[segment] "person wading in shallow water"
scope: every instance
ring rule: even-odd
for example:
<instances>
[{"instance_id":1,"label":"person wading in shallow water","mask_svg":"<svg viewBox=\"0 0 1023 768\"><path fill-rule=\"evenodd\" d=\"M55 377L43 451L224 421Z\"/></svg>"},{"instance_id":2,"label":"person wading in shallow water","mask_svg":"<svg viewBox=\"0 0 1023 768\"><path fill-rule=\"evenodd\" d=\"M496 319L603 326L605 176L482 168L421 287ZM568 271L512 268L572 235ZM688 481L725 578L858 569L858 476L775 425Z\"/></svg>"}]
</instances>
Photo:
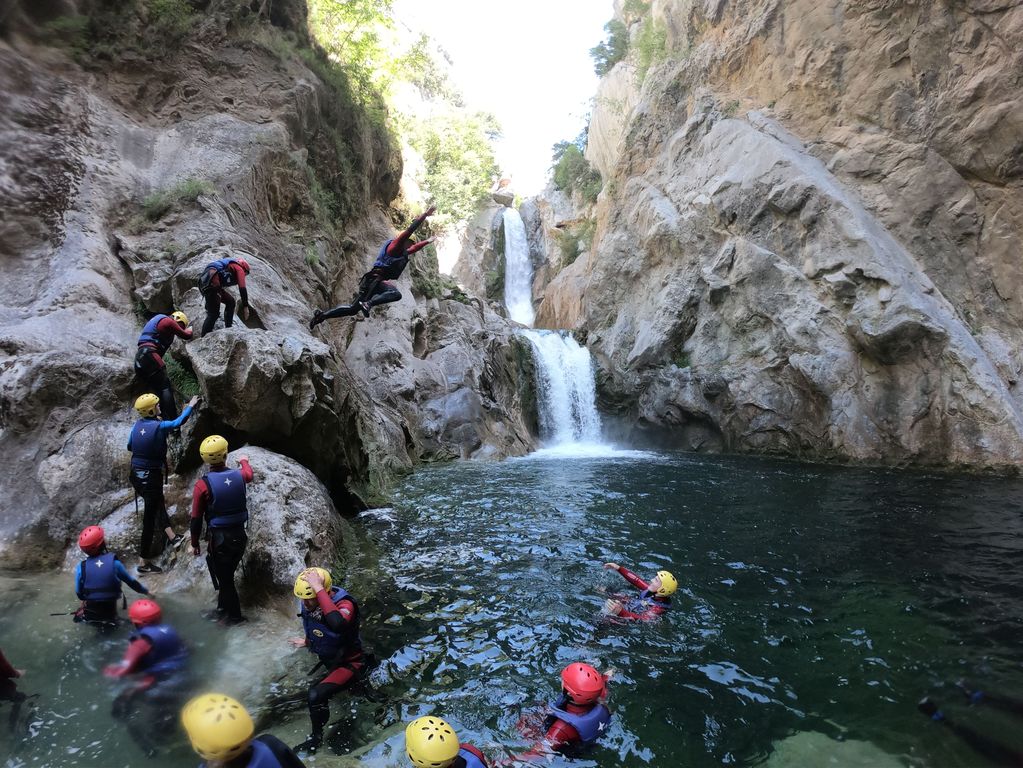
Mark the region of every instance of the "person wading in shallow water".
<instances>
[{"instance_id":1,"label":"person wading in shallow water","mask_svg":"<svg viewBox=\"0 0 1023 768\"><path fill-rule=\"evenodd\" d=\"M188 683L187 670L189 653L184 643L173 628L162 622L162 611L156 602L146 599L134 601L129 610L129 618L136 630L130 637L128 647L121 662L106 666L103 674L112 678L134 677L135 684L120 694L113 703L112 713L115 718L125 721L132 737L150 757L173 731L174 720L183 701Z\"/></svg>"},{"instance_id":2,"label":"person wading in shallow water","mask_svg":"<svg viewBox=\"0 0 1023 768\"><path fill-rule=\"evenodd\" d=\"M646 621L658 618L669 609L671 604L670 597L677 589L677 579L667 570L658 571L654 578L648 583L623 566L610 562L604 564L604 568L618 571L629 583L641 591L639 596L626 602L610 599L604 605L605 612L622 619Z\"/></svg>"},{"instance_id":3,"label":"person wading in shallow water","mask_svg":"<svg viewBox=\"0 0 1023 768\"><path fill-rule=\"evenodd\" d=\"M128 575L127 571L115 554L107 551L104 530L98 526L88 526L81 532L78 541L80 549L87 555L87 559L78 564L75 573L75 591L82 604L73 617L74 621L93 623L99 626L110 626L117 622L117 602L123 599L121 584L126 584L134 591L148 596L152 594L145 586Z\"/></svg>"},{"instance_id":4,"label":"person wading in shallow water","mask_svg":"<svg viewBox=\"0 0 1023 768\"><path fill-rule=\"evenodd\" d=\"M168 540L175 545L184 541L184 535L176 536L170 525L163 491L164 473L167 467L167 436L169 432L180 427L190 416L199 399L193 396L179 417L173 420L161 420L159 409L159 397L149 392L136 399L134 406L140 417L132 428L126 448L132 452L130 479L137 496L141 496L143 500L143 523L141 531L140 553L143 563L138 569L138 574L159 573L163 570L152 562L162 553ZM155 536L157 527L162 530L163 536Z\"/></svg>"},{"instance_id":5,"label":"person wading in shallow water","mask_svg":"<svg viewBox=\"0 0 1023 768\"><path fill-rule=\"evenodd\" d=\"M351 316L361 311L365 317L369 317L371 307L386 303L400 301L401 293L394 284L387 281L398 279L408 264L410 256L433 242L433 238L410 244L411 235L436 211L435 206L431 206L428 210L415 219L410 226L395 238L386 242L381 248L378 257L371 270L364 275L360 281L359 292L350 305L341 305L327 311L316 310L310 322L310 329L327 319Z\"/></svg>"},{"instance_id":6,"label":"person wading in shallow water","mask_svg":"<svg viewBox=\"0 0 1023 768\"><path fill-rule=\"evenodd\" d=\"M358 681L366 663L359 631L360 613L358 605L354 598L342 588L333 586L329 572L321 568L310 568L302 572L295 581L294 592L299 599L299 612L305 633L303 637L289 640L296 647L305 647L319 658L320 663L327 671L327 675L308 690L308 701L311 723L311 735L306 741L295 747L296 751L313 753L322 745L324 729L329 719L329 699Z\"/></svg>"},{"instance_id":7,"label":"person wading in shallow water","mask_svg":"<svg viewBox=\"0 0 1023 768\"><path fill-rule=\"evenodd\" d=\"M161 412L164 419L177 419L178 412L171 383L166 371L166 365L163 359L175 338L179 337L187 341L193 339L193 331L188 328L189 321L184 312L176 311L171 315L157 314L146 323L138 340L138 347L134 363L135 374L160 398Z\"/></svg>"},{"instance_id":8,"label":"person wading in shallow water","mask_svg":"<svg viewBox=\"0 0 1023 768\"><path fill-rule=\"evenodd\" d=\"M969 727L949 719L936 703L929 698L925 698L917 704L919 711L934 721L943 725L978 753L997 765L1013 768L1023 768L1023 751L1005 745ZM1023 719L1023 700L995 693L977 690L965 682L961 680L957 685L973 705L986 705Z\"/></svg>"},{"instance_id":9,"label":"person wading in shallow water","mask_svg":"<svg viewBox=\"0 0 1023 768\"><path fill-rule=\"evenodd\" d=\"M194 750L204 761L199 768L305 768L304 764L289 747L272 735L266 734L254 738L254 724L247 710L236 700L223 694L210 693L196 697L187 703L181 713L181 721Z\"/></svg>"},{"instance_id":10,"label":"person wading in shallow water","mask_svg":"<svg viewBox=\"0 0 1023 768\"><path fill-rule=\"evenodd\" d=\"M454 730L445 720L427 715L410 722L406 728L405 735L406 754L413 765L422 768L488 768L488 764L483 753L473 745L460 743Z\"/></svg>"},{"instance_id":11,"label":"person wading in shallow water","mask_svg":"<svg viewBox=\"0 0 1023 768\"><path fill-rule=\"evenodd\" d=\"M190 525L191 545L194 557L201 555L200 540L204 519L206 523L208 546L207 562L215 588L218 592L218 605L216 609L205 613L204 617L216 620L225 625L238 624L248 620L242 615L234 574L243 557L248 542L245 525L249 517L247 506L246 486L255 476L246 456L239 457L240 469L230 469L226 464L229 446L225 438L212 434L200 444L200 455L209 468L207 474L198 480L194 486Z\"/></svg>"}]
</instances>

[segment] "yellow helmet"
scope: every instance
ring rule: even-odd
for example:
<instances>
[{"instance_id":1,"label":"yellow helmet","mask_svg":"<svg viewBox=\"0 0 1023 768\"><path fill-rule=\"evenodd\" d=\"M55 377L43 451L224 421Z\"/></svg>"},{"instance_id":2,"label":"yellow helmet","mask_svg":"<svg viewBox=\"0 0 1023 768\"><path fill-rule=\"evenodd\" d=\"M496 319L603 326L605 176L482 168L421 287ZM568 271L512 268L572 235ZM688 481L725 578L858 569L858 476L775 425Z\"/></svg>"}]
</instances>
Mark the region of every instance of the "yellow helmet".
<instances>
[{"instance_id":1,"label":"yellow helmet","mask_svg":"<svg viewBox=\"0 0 1023 768\"><path fill-rule=\"evenodd\" d=\"M663 570L657 572L656 576L660 581L660 586L655 595L663 597L668 597L676 592L678 585L677 579L669 571Z\"/></svg>"},{"instance_id":2,"label":"yellow helmet","mask_svg":"<svg viewBox=\"0 0 1023 768\"><path fill-rule=\"evenodd\" d=\"M229 761L239 756L249 745L254 733L254 725L250 715L238 701L223 694L208 693L194 698L186 704L181 713L181 720L194 750L205 760Z\"/></svg>"},{"instance_id":3,"label":"yellow helmet","mask_svg":"<svg viewBox=\"0 0 1023 768\"><path fill-rule=\"evenodd\" d=\"M176 311L172 313L171 317L176 321L183 327L187 328L189 324L189 320L187 316L184 312L180 311Z\"/></svg>"},{"instance_id":4,"label":"yellow helmet","mask_svg":"<svg viewBox=\"0 0 1023 768\"><path fill-rule=\"evenodd\" d=\"M135 400L134 407L141 417L154 418L157 414L157 407L160 402L159 397L151 392L140 396Z\"/></svg>"},{"instance_id":5,"label":"yellow helmet","mask_svg":"<svg viewBox=\"0 0 1023 768\"><path fill-rule=\"evenodd\" d=\"M457 757L460 747L458 737L451 726L445 720L428 716L419 718L408 724L405 734L406 752L412 763L420 768L447 768Z\"/></svg>"},{"instance_id":6,"label":"yellow helmet","mask_svg":"<svg viewBox=\"0 0 1023 768\"><path fill-rule=\"evenodd\" d=\"M225 463L229 449L228 443L225 438L219 435L212 435L205 438L200 445L200 453L204 462L212 465Z\"/></svg>"},{"instance_id":7,"label":"yellow helmet","mask_svg":"<svg viewBox=\"0 0 1023 768\"><path fill-rule=\"evenodd\" d=\"M309 584L303 577L304 571L296 578L294 586L294 594L301 599L315 599L316 593ZM324 584L324 589L328 591L332 588L332 579L330 574L326 569L318 567L306 569L317 572L322 577Z\"/></svg>"}]
</instances>

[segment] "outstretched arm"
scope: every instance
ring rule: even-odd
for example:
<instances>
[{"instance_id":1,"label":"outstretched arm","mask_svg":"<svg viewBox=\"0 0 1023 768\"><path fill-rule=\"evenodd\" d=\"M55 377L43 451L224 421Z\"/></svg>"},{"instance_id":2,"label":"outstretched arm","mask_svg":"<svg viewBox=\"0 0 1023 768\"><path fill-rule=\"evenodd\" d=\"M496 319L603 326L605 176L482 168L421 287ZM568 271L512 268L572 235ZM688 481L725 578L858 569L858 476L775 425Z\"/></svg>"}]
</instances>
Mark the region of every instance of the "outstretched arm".
<instances>
[{"instance_id":1,"label":"outstretched arm","mask_svg":"<svg viewBox=\"0 0 1023 768\"><path fill-rule=\"evenodd\" d=\"M129 575L123 564L119 560L115 559L115 573L120 581L124 583L137 593L148 595L149 591L144 585Z\"/></svg>"},{"instance_id":2,"label":"outstretched arm","mask_svg":"<svg viewBox=\"0 0 1023 768\"><path fill-rule=\"evenodd\" d=\"M648 590L648 584L635 574L623 566L610 562L604 564L604 568L608 569L617 570L619 574L623 576L628 582L638 589L642 591Z\"/></svg>"},{"instance_id":3,"label":"outstretched arm","mask_svg":"<svg viewBox=\"0 0 1023 768\"><path fill-rule=\"evenodd\" d=\"M435 238L430 238L415 243L408 247L408 254L411 255L415 253L424 248L431 243L434 242Z\"/></svg>"},{"instance_id":4,"label":"outstretched arm","mask_svg":"<svg viewBox=\"0 0 1023 768\"><path fill-rule=\"evenodd\" d=\"M426 220L431 215L435 212L436 206L432 206L414 220L407 229L400 233L390 244L387 249L388 256L399 252L406 247L408 241L412 235Z\"/></svg>"},{"instance_id":5,"label":"outstretched arm","mask_svg":"<svg viewBox=\"0 0 1023 768\"><path fill-rule=\"evenodd\" d=\"M147 639L140 637L131 641L121 662L117 664L108 665L104 670L104 675L111 677L122 677L132 673L138 668L143 658L152 649L152 643Z\"/></svg>"}]
</instances>

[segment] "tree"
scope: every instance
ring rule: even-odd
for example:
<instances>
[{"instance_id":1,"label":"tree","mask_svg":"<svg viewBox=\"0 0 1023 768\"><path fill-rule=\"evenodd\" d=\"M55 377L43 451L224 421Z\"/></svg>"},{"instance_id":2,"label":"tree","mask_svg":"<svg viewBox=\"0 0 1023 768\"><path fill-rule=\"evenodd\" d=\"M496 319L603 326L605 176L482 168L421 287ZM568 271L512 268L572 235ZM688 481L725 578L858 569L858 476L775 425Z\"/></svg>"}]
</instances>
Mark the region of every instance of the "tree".
<instances>
[{"instance_id":1,"label":"tree","mask_svg":"<svg viewBox=\"0 0 1023 768\"><path fill-rule=\"evenodd\" d=\"M626 25L617 19L613 19L606 24L604 28L607 33L607 38L589 51L594 61L594 70L599 77L606 75L616 64L627 56L629 47L629 33Z\"/></svg>"}]
</instances>

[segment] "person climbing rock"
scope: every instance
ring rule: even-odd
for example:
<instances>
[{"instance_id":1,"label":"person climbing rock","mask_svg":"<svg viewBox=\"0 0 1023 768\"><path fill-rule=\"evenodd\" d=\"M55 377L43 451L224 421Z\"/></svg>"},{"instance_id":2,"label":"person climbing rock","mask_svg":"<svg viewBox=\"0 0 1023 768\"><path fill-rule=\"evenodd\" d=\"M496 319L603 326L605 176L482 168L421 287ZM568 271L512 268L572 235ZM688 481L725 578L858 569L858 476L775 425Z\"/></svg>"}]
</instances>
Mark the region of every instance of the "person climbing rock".
<instances>
[{"instance_id":1,"label":"person climbing rock","mask_svg":"<svg viewBox=\"0 0 1023 768\"><path fill-rule=\"evenodd\" d=\"M545 733L535 747L511 760L530 761L548 758L553 751L569 756L576 756L592 746L604 733L611 719L611 713L606 704L608 694L607 685L612 673L602 674L589 664L577 662L567 666L561 673L562 695L548 706L544 725Z\"/></svg>"},{"instance_id":2,"label":"person climbing rock","mask_svg":"<svg viewBox=\"0 0 1023 768\"><path fill-rule=\"evenodd\" d=\"M311 734L306 741L295 747L296 751L313 753L322 745L324 728L329 720L329 699L349 687L359 679L366 663L359 631L360 613L356 600L342 588L333 586L330 573L322 568L308 568L295 579L294 592L299 599L300 615L305 633L303 637L290 639L290 643L296 647L305 647L320 659L317 668L322 665L327 671L326 676L308 689L308 701L311 723Z\"/></svg>"},{"instance_id":3,"label":"person climbing rock","mask_svg":"<svg viewBox=\"0 0 1023 768\"><path fill-rule=\"evenodd\" d=\"M975 751L996 765L1023 768L1023 751L1011 747L956 721L950 720L934 701L927 696L917 704L918 710L932 720L946 727ZM957 685L973 705L987 705L1018 718L1023 718L1023 700L995 693L975 689L972 685L960 681Z\"/></svg>"},{"instance_id":4,"label":"person climbing rock","mask_svg":"<svg viewBox=\"0 0 1023 768\"><path fill-rule=\"evenodd\" d=\"M436 717L427 716L411 721L406 728L405 735L406 753L412 764L421 768L488 768L488 764L483 753L472 744L461 744L454 730L445 720Z\"/></svg>"},{"instance_id":5,"label":"person climbing rock","mask_svg":"<svg viewBox=\"0 0 1023 768\"><path fill-rule=\"evenodd\" d=\"M145 586L130 576L117 556L107 550L104 530L98 526L87 526L80 534L78 541L80 549L88 557L75 568L75 593L82 603L74 615L74 622L87 622L102 626L117 623L117 602L123 598L121 583L125 584L138 593L145 595L153 594Z\"/></svg>"},{"instance_id":6,"label":"person climbing rock","mask_svg":"<svg viewBox=\"0 0 1023 768\"><path fill-rule=\"evenodd\" d=\"M208 466L208 472L194 485L190 524L192 555L200 556L200 539L205 519L208 545L207 562L218 597L217 609L203 614L208 618L215 619L226 625L238 624L247 620L242 614L234 574L243 557L247 544L245 524L249 517L247 508L246 485L253 480L254 475L247 456L240 457L238 470L226 466L229 449L227 440L219 435L211 435L202 441L200 448L201 457Z\"/></svg>"},{"instance_id":7,"label":"person climbing rock","mask_svg":"<svg viewBox=\"0 0 1023 768\"><path fill-rule=\"evenodd\" d=\"M371 307L401 300L401 294L397 287L388 280L396 280L401 275L408 263L409 257L434 241L434 237L414 243L410 243L411 236L437 209L432 205L428 210L415 219L410 226L396 237L384 243L371 270L361 277L358 293L350 305L341 305L327 311L316 310L310 322L310 329L327 319L351 316L361 311L365 317L369 317Z\"/></svg>"},{"instance_id":8,"label":"person climbing rock","mask_svg":"<svg viewBox=\"0 0 1023 768\"><path fill-rule=\"evenodd\" d=\"M166 371L166 365L163 359L175 338L179 337L187 341L193 339L193 331L188 328L190 322L184 312L176 311L171 315L157 314L146 323L138 340L138 348L134 363L135 374L160 398L162 418L173 420L177 418L178 412L172 386Z\"/></svg>"},{"instance_id":9,"label":"person climbing rock","mask_svg":"<svg viewBox=\"0 0 1023 768\"><path fill-rule=\"evenodd\" d=\"M610 562L604 564L604 568L616 570L632 585L641 591L640 595L626 602L609 598L604 605L605 612L623 619L647 621L658 618L670 608L670 596L677 591L677 581L671 573L665 570L658 571L654 578L648 583L623 566Z\"/></svg>"},{"instance_id":10,"label":"person climbing rock","mask_svg":"<svg viewBox=\"0 0 1023 768\"><path fill-rule=\"evenodd\" d=\"M305 768L304 764L287 745L272 735L266 734L254 738L255 729L251 716L241 703L225 694L207 693L190 700L182 710L181 721L194 751L204 760L199 768Z\"/></svg>"},{"instance_id":11,"label":"person climbing rock","mask_svg":"<svg viewBox=\"0 0 1023 768\"><path fill-rule=\"evenodd\" d=\"M130 480L136 494L143 499L143 519L140 544L140 556L143 562L137 573L159 573L163 570L152 561L161 555L167 542L179 545L184 539L184 535L176 535L170 524L163 491L164 473L167 467L167 436L170 431L178 428L188 419L199 400L196 396L190 400L179 417L173 420L161 420L160 415L160 400L155 394L147 393L136 399L134 407L140 417L132 428L126 448L132 452ZM162 530L163 536L154 536L158 526Z\"/></svg>"},{"instance_id":12,"label":"person climbing rock","mask_svg":"<svg viewBox=\"0 0 1023 768\"><path fill-rule=\"evenodd\" d=\"M174 628L162 622L162 610L156 602L148 599L134 601L129 610L129 618L136 630L129 639L129 644L121 663L106 666L104 675L113 678L135 677L135 683L120 694L113 702L112 713L115 718L126 722L129 732L145 753L152 755L166 739L159 736L172 734L175 718L187 694L189 651Z\"/></svg>"},{"instance_id":13,"label":"person climbing rock","mask_svg":"<svg viewBox=\"0 0 1023 768\"><path fill-rule=\"evenodd\" d=\"M206 315L200 334L205 336L214 330L215 324L219 316L221 304L224 304L224 328L232 327L236 304L235 300L225 288L237 285L240 298L239 316L244 320L248 320L249 306L246 278L251 268L245 259L225 258L212 262L205 267L198 280L198 287L205 300Z\"/></svg>"},{"instance_id":14,"label":"person climbing rock","mask_svg":"<svg viewBox=\"0 0 1023 768\"><path fill-rule=\"evenodd\" d=\"M20 702L25 699L25 694L17 690L17 685L14 681L24 676L24 670L14 668L4 655L2 649L0 649L0 701Z\"/></svg>"}]
</instances>

